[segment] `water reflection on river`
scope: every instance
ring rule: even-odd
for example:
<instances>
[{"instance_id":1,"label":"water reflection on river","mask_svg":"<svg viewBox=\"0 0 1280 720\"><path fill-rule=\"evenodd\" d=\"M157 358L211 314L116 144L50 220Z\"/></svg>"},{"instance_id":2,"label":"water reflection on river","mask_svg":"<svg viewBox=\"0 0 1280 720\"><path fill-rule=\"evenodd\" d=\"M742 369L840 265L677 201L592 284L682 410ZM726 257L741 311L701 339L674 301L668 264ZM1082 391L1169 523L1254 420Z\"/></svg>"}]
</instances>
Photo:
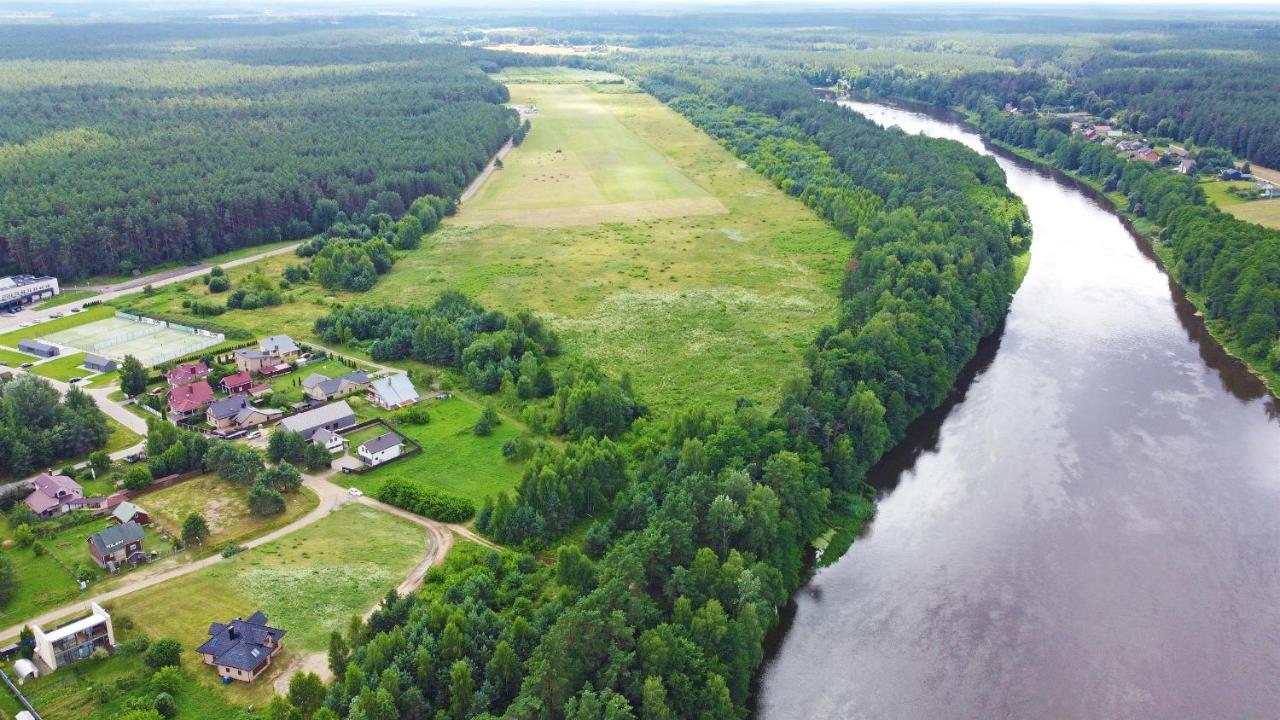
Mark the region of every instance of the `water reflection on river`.
<instances>
[{"instance_id":1,"label":"water reflection on river","mask_svg":"<svg viewBox=\"0 0 1280 720\"><path fill-rule=\"evenodd\" d=\"M761 676L757 712L762 718L1280 718L1280 433L1275 399L1205 335L1201 322L1140 243L1081 187L1002 157L1011 189L1025 199L1034 227L1033 263L1000 337L991 339L952 404L917 424L908 440L878 468L872 481L886 493L873 526L839 563L821 572L798 593L791 627ZM953 139L986 153L978 136L955 124L885 105L845 103L879 123Z\"/></svg>"}]
</instances>

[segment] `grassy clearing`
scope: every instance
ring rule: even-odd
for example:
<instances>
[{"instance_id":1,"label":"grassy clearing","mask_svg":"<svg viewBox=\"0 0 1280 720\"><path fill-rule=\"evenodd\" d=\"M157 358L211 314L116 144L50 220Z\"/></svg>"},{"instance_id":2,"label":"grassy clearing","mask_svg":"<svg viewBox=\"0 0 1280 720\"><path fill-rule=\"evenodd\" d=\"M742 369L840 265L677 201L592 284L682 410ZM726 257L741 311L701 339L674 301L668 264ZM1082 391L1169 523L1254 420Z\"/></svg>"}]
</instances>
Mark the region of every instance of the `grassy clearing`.
<instances>
[{"instance_id":1,"label":"grassy clearing","mask_svg":"<svg viewBox=\"0 0 1280 720\"><path fill-rule=\"evenodd\" d=\"M383 300L429 302L444 288L458 288L499 309L531 308L549 318L566 339L566 346L598 361L615 374L629 370L643 399L658 410L693 396L724 408L740 396L765 401L775 400L782 379L799 368L803 350L832 312L849 243L799 202L784 195L666 107L644 94L601 94L579 85L512 85L513 102L539 106L527 141L508 156L504 168L455 218L430 237L422 249L403 258L370 294Z\"/></svg>"},{"instance_id":2,"label":"grassy clearing","mask_svg":"<svg viewBox=\"0 0 1280 720\"><path fill-rule=\"evenodd\" d=\"M70 602L80 594L76 581L51 554L37 555L29 548L12 547L13 529L6 524L0 524L0 540L5 546L4 553L13 562L18 584L13 596L0 613L0 626L9 627L46 609Z\"/></svg>"},{"instance_id":3,"label":"grassy clearing","mask_svg":"<svg viewBox=\"0 0 1280 720\"><path fill-rule=\"evenodd\" d=\"M210 530L210 535L201 548L193 551L198 556L208 555L230 544L243 542L288 524L316 507L319 499L308 487L286 497L287 503L286 511L280 515L264 518L250 514L246 504L248 490L221 480L214 475L204 475L146 495L136 502L150 513L154 523L176 536L180 534L183 521L189 513L199 513L205 518Z\"/></svg>"},{"instance_id":4,"label":"grassy clearing","mask_svg":"<svg viewBox=\"0 0 1280 720\"><path fill-rule=\"evenodd\" d=\"M31 372L50 379L66 382L75 377L83 377L91 372L82 367L87 353L80 352L71 354L65 354L46 362L40 363L30 369Z\"/></svg>"},{"instance_id":5,"label":"grassy clearing","mask_svg":"<svg viewBox=\"0 0 1280 720\"><path fill-rule=\"evenodd\" d=\"M64 305L91 298L99 294L97 291L89 290L69 290L36 305L34 309L41 310Z\"/></svg>"},{"instance_id":6,"label":"grassy clearing","mask_svg":"<svg viewBox=\"0 0 1280 720\"><path fill-rule=\"evenodd\" d=\"M1200 184L1208 198L1222 210L1231 214L1239 219L1272 228L1280 229L1280 200L1271 199L1245 200L1229 193L1228 189L1235 188L1252 189L1253 183L1248 181L1232 182L1215 181Z\"/></svg>"},{"instance_id":7,"label":"grassy clearing","mask_svg":"<svg viewBox=\"0 0 1280 720\"><path fill-rule=\"evenodd\" d=\"M522 465L505 459L501 453L502 446L520 432L511 422L503 422L488 437L478 437L471 431L482 410L475 405L456 398L429 404L431 422L425 425L397 425L395 430L423 445L423 452L409 458L399 460L364 474L344 476L343 483L361 489L367 494L374 494L389 478L403 478L421 486L445 491L480 502L486 497L510 490L520 479ZM363 401L352 403L362 417L378 416L380 412ZM352 442L350 449L354 452L357 443Z\"/></svg>"},{"instance_id":8,"label":"grassy clearing","mask_svg":"<svg viewBox=\"0 0 1280 720\"><path fill-rule=\"evenodd\" d=\"M562 66L531 66L529 67L508 67L497 73L491 75L492 79L500 83L579 83L602 82L620 82L626 80L622 76L608 72Z\"/></svg>"},{"instance_id":9,"label":"grassy clearing","mask_svg":"<svg viewBox=\"0 0 1280 720\"><path fill-rule=\"evenodd\" d=\"M110 453L125 449L134 446L143 440L142 436L125 427L113 418L107 417L110 432L107 442L103 449Z\"/></svg>"},{"instance_id":10,"label":"grassy clearing","mask_svg":"<svg viewBox=\"0 0 1280 720\"><path fill-rule=\"evenodd\" d=\"M348 505L315 523L277 541L255 548L202 570L119 598L108 606L110 610L127 616L150 637L175 637L184 645L183 664L204 684L232 703L263 705L271 697L273 673L286 666L295 652L324 652L330 631L344 627L350 615L367 611L390 589L398 584L421 557L425 548L423 531L410 522L362 505ZM208 623L251 614L256 608L264 611L272 624L288 630L283 654L273 661L273 669L252 684L219 685L214 671L204 666L194 649L207 638Z\"/></svg>"},{"instance_id":11,"label":"grassy clearing","mask_svg":"<svg viewBox=\"0 0 1280 720\"><path fill-rule=\"evenodd\" d=\"M26 328L20 328L0 336L0 345L16 348L20 340L39 338L57 332L113 316L117 309L104 305L95 305L79 313L69 314L63 317L45 321Z\"/></svg>"},{"instance_id":12,"label":"grassy clearing","mask_svg":"<svg viewBox=\"0 0 1280 720\"><path fill-rule=\"evenodd\" d=\"M24 363L33 361L39 358L16 351L4 348L0 348L0 363L15 367Z\"/></svg>"}]
</instances>

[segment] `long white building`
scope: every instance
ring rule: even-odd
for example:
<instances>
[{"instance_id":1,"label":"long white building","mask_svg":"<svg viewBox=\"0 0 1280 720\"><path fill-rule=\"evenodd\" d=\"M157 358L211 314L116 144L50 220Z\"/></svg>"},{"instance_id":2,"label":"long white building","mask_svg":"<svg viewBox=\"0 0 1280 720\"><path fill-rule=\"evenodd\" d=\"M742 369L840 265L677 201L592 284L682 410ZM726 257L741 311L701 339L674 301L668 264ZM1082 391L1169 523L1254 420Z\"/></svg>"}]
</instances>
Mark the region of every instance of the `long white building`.
<instances>
[{"instance_id":1,"label":"long white building","mask_svg":"<svg viewBox=\"0 0 1280 720\"><path fill-rule=\"evenodd\" d=\"M58 295L60 291L58 280L54 277L48 276L18 275L0 278L0 307L10 307L16 305L24 305Z\"/></svg>"}]
</instances>

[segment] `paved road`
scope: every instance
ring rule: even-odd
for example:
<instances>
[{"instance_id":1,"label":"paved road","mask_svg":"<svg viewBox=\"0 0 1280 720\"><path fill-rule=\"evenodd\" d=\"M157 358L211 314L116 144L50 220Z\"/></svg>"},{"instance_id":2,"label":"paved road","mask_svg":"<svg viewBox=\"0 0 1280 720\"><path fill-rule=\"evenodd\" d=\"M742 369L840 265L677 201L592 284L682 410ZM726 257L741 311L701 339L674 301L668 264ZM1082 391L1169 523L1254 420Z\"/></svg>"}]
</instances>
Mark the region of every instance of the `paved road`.
<instances>
[{"instance_id":1,"label":"paved road","mask_svg":"<svg viewBox=\"0 0 1280 720\"><path fill-rule=\"evenodd\" d=\"M453 544L453 534L457 533L467 539L497 549L502 549L464 527L439 523L366 496L354 497L348 494L347 490L331 480L338 473L331 471L323 474L304 477L304 485L314 491L320 499L317 507L298 519L278 529L242 544L243 548L253 548L288 535L319 520L345 504L359 503L411 521L426 529L426 551L423 559L396 589L402 595L418 590L429 567L442 561ZM153 571L142 569L134 572L126 583L112 590L43 613L22 623L0 630L0 639L18 635L23 626L35 624L44 625L74 614L87 612L92 602L102 603L208 567L224 559L220 554L169 569Z\"/></svg>"},{"instance_id":2,"label":"paved road","mask_svg":"<svg viewBox=\"0 0 1280 720\"><path fill-rule=\"evenodd\" d=\"M209 274L213 265L202 265L184 269L172 270L132 279L126 282L105 286L105 290L95 297L85 299L79 302L105 301L140 292L146 286L160 287ZM24 322L36 322L48 319L54 313L65 313L69 307L77 303L42 310L28 309L14 315L4 314L0 319L0 334L16 329ZM295 243L290 245L219 264L224 269L231 268L250 263L266 258L294 251L299 243Z\"/></svg>"}]
</instances>

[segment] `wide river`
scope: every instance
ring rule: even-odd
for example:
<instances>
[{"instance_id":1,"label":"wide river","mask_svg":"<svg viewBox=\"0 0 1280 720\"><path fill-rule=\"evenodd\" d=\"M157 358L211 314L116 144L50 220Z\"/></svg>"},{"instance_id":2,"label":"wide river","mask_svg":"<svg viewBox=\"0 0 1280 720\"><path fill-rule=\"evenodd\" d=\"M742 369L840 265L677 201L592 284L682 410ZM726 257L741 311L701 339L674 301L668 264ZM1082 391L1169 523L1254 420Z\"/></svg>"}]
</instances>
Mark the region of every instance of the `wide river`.
<instances>
[{"instance_id":1,"label":"wide river","mask_svg":"<svg viewBox=\"0 0 1280 720\"><path fill-rule=\"evenodd\" d=\"M790 626L762 672L756 714L769 720L854 719L1259 719L1280 717L1280 424L1276 400L1208 336L1195 312L1140 241L1087 190L1043 170L1001 156L1010 188L1024 199L1035 227L1031 269L1013 303L1002 334L987 341L946 406L917 422L906 441L875 470L872 481L883 493L873 525L838 563L820 572L796 594ZM989 155L978 135L952 122L877 104L842 102L880 124L952 139Z\"/></svg>"}]
</instances>

